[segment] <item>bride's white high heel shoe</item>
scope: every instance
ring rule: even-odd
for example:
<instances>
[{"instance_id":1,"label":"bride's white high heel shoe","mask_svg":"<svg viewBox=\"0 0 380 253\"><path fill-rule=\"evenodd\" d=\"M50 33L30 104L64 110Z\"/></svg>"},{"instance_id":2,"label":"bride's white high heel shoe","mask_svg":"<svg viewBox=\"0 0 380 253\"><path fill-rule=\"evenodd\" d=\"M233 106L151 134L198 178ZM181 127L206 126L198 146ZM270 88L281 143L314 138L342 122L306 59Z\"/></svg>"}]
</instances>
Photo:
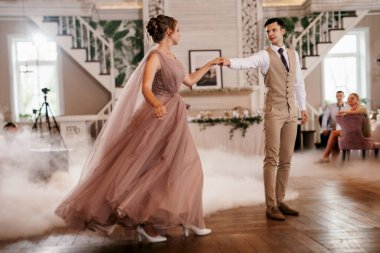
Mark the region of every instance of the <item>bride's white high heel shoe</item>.
<instances>
[{"instance_id":1,"label":"bride's white high heel shoe","mask_svg":"<svg viewBox=\"0 0 380 253\"><path fill-rule=\"evenodd\" d=\"M158 242L163 242L167 240L167 238L163 236L159 235L155 236L151 236L147 234L143 227L139 226L137 226L137 233L139 242L141 242L143 239L144 238L148 241L153 243Z\"/></svg>"},{"instance_id":2,"label":"bride's white high heel shoe","mask_svg":"<svg viewBox=\"0 0 380 253\"><path fill-rule=\"evenodd\" d=\"M212 232L211 229L203 228L199 228L193 225L185 225L183 226L184 230L184 233L187 238L189 235L189 231L191 230L194 234L202 236L202 235L206 235L211 233Z\"/></svg>"}]
</instances>

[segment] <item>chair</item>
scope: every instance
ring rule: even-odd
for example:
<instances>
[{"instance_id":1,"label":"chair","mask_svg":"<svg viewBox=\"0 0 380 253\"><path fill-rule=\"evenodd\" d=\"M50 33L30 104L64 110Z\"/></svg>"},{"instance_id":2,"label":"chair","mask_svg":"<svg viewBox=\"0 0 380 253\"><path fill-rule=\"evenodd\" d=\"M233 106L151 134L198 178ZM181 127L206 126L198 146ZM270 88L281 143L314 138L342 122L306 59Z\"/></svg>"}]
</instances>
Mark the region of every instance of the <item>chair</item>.
<instances>
[{"instance_id":1,"label":"chair","mask_svg":"<svg viewBox=\"0 0 380 253\"><path fill-rule=\"evenodd\" d=\"M363 123L365 119L365 116L361 114L352 114L350 115L344 115L346 116L337 115L336 118L337 123L342 127L342 135L338 139L339 149L342 150L342 160L345 160L346 156L350 150L362 150L362 157L365 158L366 150L374 150L375 156L376 157L378 156L378 152L380 147L380 143L373 140L373 138L365 137L363 135L362 129Z\"/></svg>"}]
</instances>

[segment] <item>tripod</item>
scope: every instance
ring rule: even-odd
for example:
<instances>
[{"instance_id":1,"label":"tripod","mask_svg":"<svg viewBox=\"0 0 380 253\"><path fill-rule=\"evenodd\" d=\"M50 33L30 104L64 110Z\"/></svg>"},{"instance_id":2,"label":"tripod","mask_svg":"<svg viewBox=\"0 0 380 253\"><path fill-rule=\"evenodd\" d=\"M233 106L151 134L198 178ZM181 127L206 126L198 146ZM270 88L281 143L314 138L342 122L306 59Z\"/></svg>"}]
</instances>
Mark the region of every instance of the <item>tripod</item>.
<instances>
[{"instance_id":1,"label":"tripod","mask_svg":"<svg viewBox=\"0 0 380 253\"><path fill-rule=\"evenodd\" d=\"M54 116L48 102L47 101L47 95L48 91L51 91L47 88L43 88L42 91L44 94L44 101L38 111L38 115L35 119L32 129L37 131L37 125L39 121L39 124L41 132L42 134L42 121L41 112L45 111L45 120L48 126L49 134L51 134L52 129L54 129L55 128L60 136L62 142L64 147L66 148L66 146L62 136L60 132L60 129ZM49 114L49 110L54 123L53 127L51 124Z\"/></svg>"}]
</instances>

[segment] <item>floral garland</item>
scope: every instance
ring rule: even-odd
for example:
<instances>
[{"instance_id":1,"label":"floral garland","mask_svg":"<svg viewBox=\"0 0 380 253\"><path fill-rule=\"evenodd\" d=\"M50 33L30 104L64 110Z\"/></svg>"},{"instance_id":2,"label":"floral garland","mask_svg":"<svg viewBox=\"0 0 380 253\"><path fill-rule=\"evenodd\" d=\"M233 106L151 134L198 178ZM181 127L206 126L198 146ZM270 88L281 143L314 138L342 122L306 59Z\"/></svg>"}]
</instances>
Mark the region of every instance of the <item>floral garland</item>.
<instances>
[{"instance_id":1,"label":"floral garland","mask_svg":"<svg viewBox=\"0 0 380 253\"><path fill-rule=\"evenodd\" d=\"M180 92L181 96L185 97L192 96L198 96L217 95L228 95L232 94L237 93L249 94L253 92L253 90L251 87L247 87L235 88L225 87L227 88L217 89L198 89L200 90L194 89L185 89Z\"/></svg>"},{"instance_id":2,"label":"floral garland","mask_svg":"<svg viewBox=\"0 0 380 253\"><path fill-rule=\"evenodd\" d=\"M244 137L249 126L255 124L255 123L259 123L263 120L260 114L256 116L241 117L223 118L200 118L192 119L191 122L199 124L201 130L205 130L208 126L214 126L218 124L222 124L227 126L231 126L231 128L229 132L230 134L230 139L234 138L233 137L234 131L238 129L241 129L242 133L243 138Z\"/></svg>"}]
</instances>

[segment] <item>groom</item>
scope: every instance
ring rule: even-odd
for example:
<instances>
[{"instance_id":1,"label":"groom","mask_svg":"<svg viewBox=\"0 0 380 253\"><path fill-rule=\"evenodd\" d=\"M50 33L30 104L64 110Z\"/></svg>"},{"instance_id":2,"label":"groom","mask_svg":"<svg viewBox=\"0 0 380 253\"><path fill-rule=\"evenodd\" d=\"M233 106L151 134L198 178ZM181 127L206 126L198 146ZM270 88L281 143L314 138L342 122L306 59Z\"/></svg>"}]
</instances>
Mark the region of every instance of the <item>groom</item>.
<instances>
[{"instance_id":1,"label":"groom","mask_svg":"<svg viewBox=\"0 0 380 253\"><path fill-rule=\"evenodd\" d=\"M245 58L225 59L224 65L228 66L233 69L244 69L259 68L264 77L266 89L264 115L265 154L264 163L264 179L266 206L266 213L268 218L276 220L285 220L285 215L297 215L300 213L284 203L285 194L296 136L297 128L298 108L301 112L301 124L305 123L307 120L305 101L306 96L303 78L300 66L299 57L296 51L284 47L284 37L285 32L283 20L276 18L270 18L264 25L267 37L271 44L267 49L258 52L249 57Z\"/></svg>"}]
</instances>

